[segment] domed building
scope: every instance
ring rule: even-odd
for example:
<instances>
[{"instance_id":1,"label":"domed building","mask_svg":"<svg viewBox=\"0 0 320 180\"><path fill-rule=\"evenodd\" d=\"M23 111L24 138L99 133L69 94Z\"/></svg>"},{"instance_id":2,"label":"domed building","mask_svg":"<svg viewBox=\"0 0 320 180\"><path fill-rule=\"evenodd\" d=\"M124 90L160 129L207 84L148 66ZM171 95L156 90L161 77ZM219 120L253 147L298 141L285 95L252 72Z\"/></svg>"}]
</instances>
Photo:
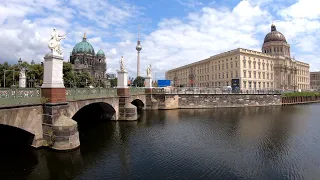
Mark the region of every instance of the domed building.
<instances>
[{"instance_id":1,"label":"domed building","mask_svg":"<svg viewBox=\"0 0 320 180\"><path fill-rule=\"evenodd\" d=\"M88 42L87 43L86 33L84 33L84 36L81 42L77 43L73 49L70 55L70 63L72 63L75 70L78 71L86 71L90 73L92 77L96 80L103 81L106 77L106 58L105 53L100 49L96 54L92 45Z\"/></svg>"},{"instance_id":2,"label":"domed building","mask_svg":"<svg viewBox=\"0 0 320 180\"><path fill-rule=\"evenodd\" d=\"M224 89L229 88L243 90L305 90L310 88L310 68L309 64L297 60L293 57L291 57L290 46L285 36L277 30L276 26L272 23L271 27L271 31L267 33L262 44L261 52L243 48L239 48L221 53L210 57L206 59L189 64L170 70L166 72L166 78L172 81L174 86L179 87L207 87Z\"/></svg>"}]
</instances>

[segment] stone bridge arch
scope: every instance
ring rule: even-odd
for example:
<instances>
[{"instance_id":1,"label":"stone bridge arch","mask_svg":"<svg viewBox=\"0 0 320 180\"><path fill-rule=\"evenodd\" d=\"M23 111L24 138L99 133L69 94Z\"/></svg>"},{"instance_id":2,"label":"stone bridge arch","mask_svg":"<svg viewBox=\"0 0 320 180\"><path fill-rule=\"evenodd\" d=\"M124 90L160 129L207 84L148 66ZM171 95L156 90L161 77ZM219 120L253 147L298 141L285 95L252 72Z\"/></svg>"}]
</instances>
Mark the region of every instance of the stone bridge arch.
<instances>
[{"instance_id":1,"label":"stone bridge arch","mask_svg":"<svg viewBox=\"0 0 320 180\"><path fill-rule=\"evenodd\" d=\"M35 147L39 147L43 145L44 142L43 139L42 118L43 110L42 106L31 106L27 107L23 107L15 108L0 109L0 125L15 127L11 129L14 130L20 129L34 135L31 146Z\"/></svg>"},{"instance_id":2,"label":"stone bridge arch","mask_svg":"<svg viewBox=\"0 0 320 180\"><path fill-rule=\"evenodd\" d=\"M73 118L76 113L83 108L91 104L95 104L104 103L109 105L114 109L115 113L115 114L111 120L117 120L118 118L118 114L119 100L117 97L114 97L110 98L93 99L85 100L69 101L68 106L66 109L66 116L70 118Z\"/></svg>"},{"instance_id":3,"label":"stone bridge arch","mask_svg":"<svg viewBox=\"0 0 320 180\"><path fill-rule=\"evenodd\" d=\"M136 108L140 108L138 106L142 107L142 109L146 109L146 95L133 95L129 97L129 102L134 105L138 107Z\"/></svg>"}]
</instances>

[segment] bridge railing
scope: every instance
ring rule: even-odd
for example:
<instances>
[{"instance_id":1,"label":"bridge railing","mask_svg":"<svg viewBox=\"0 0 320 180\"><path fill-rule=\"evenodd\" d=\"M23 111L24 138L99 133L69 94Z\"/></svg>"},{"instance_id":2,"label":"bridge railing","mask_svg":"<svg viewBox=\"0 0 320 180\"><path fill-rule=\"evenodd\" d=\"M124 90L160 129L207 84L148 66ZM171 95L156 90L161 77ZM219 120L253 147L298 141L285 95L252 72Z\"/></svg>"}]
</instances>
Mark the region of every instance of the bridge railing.
<instances>
[{"instance_id":1,"label":"bridge railing","mask_svg":"<svg viewBox=\"0 0 320 180\"><path fill-rule=\"evenodd\" d=\"M109 97L113 97L117 96L117 89L113 88L66 88L66 97L67 101L79 100L90 99L100 98Z\"/></svg>"},{"instance_id":2,"label":"bridge railing","mask_svg":"<svg viewBox=\"0 0 320 180\"><path fill-rule=\"evenodd\" d=\"M145 94L145 88L129 88L130 95L136 95Z\"/></svg>"},{"instance_id":3,"label":"bridge railing","mask_svg":"<svg viewBox=\"0 0 320 180\"><path fill-rule=\"evenodd\" d=\"M36 104L40 104L42 103L41 88L0 88L0 106L8 106L21 105Z\"/></svg>"},{"instance_id":4,"label":"bridge railing","mask_svg":"<svg viewBox=\"0 0 320 180\"><path fill-rule=\"evenodd\" d=\"M255 89L249 90L241 90L237 91L227 90L223 90L219 88L153 88L152 91L153 94L279 94L283 93L279 90L273 90L269 89L259 90Z\"/></svg>"}]
</instances>

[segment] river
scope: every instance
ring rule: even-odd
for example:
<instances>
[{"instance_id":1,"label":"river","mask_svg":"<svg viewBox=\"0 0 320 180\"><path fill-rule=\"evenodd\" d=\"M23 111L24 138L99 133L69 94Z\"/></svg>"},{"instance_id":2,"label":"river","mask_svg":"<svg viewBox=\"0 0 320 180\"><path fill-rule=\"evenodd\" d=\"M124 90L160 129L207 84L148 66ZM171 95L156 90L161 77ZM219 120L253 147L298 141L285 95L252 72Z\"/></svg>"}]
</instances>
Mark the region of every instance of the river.
<instances>
[{"instance_id":1,"label":"river","mask_svg":"<svg viewBox=\"0 0 320 180\"><path fill-rule=\"evenodd\" d=\"M158 111L143 111L138 121L130 122L94 121L94 123L79 126L81 148L70 152L57 152L45 149L20 148L13 150L1 150L0 163L0 179L28 179L32 180L45 179L152 179L250 179L257 180L270 179L274 180L293 179L320 179L320 104L312 104L308 105L238 108L204 109L193 109Z\"/></svg>"}]
</instances>

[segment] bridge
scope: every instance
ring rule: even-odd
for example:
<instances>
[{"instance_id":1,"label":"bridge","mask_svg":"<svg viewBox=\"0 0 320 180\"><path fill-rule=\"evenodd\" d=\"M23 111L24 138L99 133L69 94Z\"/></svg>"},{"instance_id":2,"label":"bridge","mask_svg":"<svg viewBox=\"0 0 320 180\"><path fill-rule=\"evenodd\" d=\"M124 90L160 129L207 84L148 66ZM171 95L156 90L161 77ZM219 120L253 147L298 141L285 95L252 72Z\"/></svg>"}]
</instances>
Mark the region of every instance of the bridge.
<instances>
[{"instance_id":1,"label":"bridge","mask_svg":"<svg viewBox=\"0 0 320 180\"><path fill-rule=\"evenodd\" d=\"M281 100L280 95L270 92L247 92L244 94L226 94L222 92L217 92L212 89L186 91L185 89L171 89L167 90L158 88L65 88L62 94L58 92L54 92L51 94L40 88L28 89L30 88L16 88L12 89L0 89L0 127L10 127L14 129L23 131L25 135L22 137L30 137L27 141L31 146L36 147L46 146L58 150L66 150L76 148L80 145L78 130L77 117L89 116L88 121L93 118L107 119L116 121L121 120L130 121L138 119L138 114L139 110L158 109L199 108L233 107L254 106L281 105Z\"/></svg>"}]
</instances>

